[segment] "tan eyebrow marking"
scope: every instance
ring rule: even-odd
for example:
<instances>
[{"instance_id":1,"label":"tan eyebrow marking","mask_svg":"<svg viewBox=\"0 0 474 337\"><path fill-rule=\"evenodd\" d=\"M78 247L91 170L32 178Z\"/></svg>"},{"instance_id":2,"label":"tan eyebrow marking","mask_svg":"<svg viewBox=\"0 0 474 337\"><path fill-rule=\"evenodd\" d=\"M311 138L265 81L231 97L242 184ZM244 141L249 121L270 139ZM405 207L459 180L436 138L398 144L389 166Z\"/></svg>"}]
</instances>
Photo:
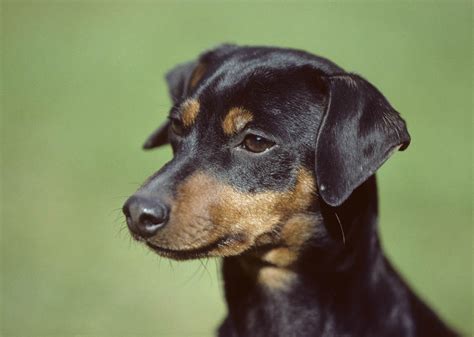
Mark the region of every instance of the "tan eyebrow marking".
<instances>
[{"instance_id":1,"label":"tan eyebrow marking","mask_svg":"<svg viewBox=\"0 0 474 337\"><path fill-rule=\"evenodd\" d=\"M200 107L200 105L198 101L194 99L188 99L183 103L181 107L182 115L182 122L184 126L185 127L189 127L194 124L195 121L197 117Z\"/></svg>"},{"instance_id":2,"label":"tan eyebrow marking","mask_svg":"<svg viewBox=\"0 0 474 337\"><path fill-rule=\"evenodd\" d=\"M234 134L242 130L245 126L245 125L253 120L253 114L249 111L243 108L239 107L235 107L230 109L222 123L222 127L225 134L230 135Z\"/></svg>"}]
</instances>

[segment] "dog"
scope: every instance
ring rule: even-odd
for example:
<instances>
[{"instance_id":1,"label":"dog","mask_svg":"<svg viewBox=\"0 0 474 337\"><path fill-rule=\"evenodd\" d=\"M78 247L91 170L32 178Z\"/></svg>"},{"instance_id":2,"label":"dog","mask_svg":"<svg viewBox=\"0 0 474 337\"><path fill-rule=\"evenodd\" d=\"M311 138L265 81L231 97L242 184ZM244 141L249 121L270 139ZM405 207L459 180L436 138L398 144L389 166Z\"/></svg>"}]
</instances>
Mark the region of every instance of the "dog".
<instances>
[{"instance_id":1,"label":"dog","mask_svg":"<svg viewBox=\"0 0 474 337\"><path fill-rule=\"evenodd\" d=\"M221 257L228 315L218 330L219 337L261 337L356 336L371 337L458 336L444 323L408 287L384 256L377 231L378 204L375 172L396 150L405 150L411 141L405 122L379 91L361 76L347 72L329 60L300 50L266 47L251 47L226 44L201 54L197 60L179 65L166 75L173 106L166 121L145 141L144 148L150 149L170 143L173 151L173 159L151 177L124 203L123 210L131 235L161 256L177 260Z\"/></svg>"}]
</instances>

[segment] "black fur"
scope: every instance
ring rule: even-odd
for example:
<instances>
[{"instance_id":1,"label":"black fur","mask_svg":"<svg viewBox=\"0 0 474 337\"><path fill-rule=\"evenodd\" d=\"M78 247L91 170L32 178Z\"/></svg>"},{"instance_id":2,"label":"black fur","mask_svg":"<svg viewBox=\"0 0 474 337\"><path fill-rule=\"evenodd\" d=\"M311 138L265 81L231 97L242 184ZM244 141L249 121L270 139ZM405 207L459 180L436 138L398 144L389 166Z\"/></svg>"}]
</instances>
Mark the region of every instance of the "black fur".
<instances>
[{"instance_id":1,"label":"black fur","mask_svg":"<svg viewBox=\"0 0 474 337\"><path fill-rule=\"evenodd\" d=\"M320 233L313 246L306 250L299 264L299 278L298 285L291 288L286 292L269 292L257 286L256 281L247 279L236 258L225 258L223 267L225 291L229 314L219 330L219 337L251 336L255 337L278 336L304 337L309 336L337 337L346 336L375 337L456 336L409 288L396 272L384 255L378 238L377 223L377 196L375 176L372 176L357 189L341 207L325 206L322 211L325 219L325 232L338 227L337 214L347 236L345 245L340 242L321 238L333 236L328 233Z\"/></svg>"},{"instance_id":2,"label":"black fur","mask_svg":"<svg viewBox=\"0 0 474 337\"><path fill-rule=\"evenodd\" d=\"M169 132L169 120L150 136L143 147L149 149L171 142L174 152L174 159L148 180L139 193L158 199L175 191L175 185L197 170L203 170L241 191L249 192L286 190L295 183L297 168L304 167L315 172L320 202L312 211L321 215L322 224L302 253L296 265L298 279L290 288L281 291L264 289L242 269L241 259L247 259L256 265L263 262L254 260L249 256L224 257L223 268L228 315L218 332L219 337L263 337L352 336L375 337L456 336L455 332L446 327L426 305L416 297L394 270L383 254L377 234L377 197L375 172L398 147L401 151L409 145L410 138L403 120L378 90L360 76L348 73L330 61L302 51L263 47L243 47L225 45L204 54L197 60L179 66L166 75L175 107L188 97L199 97L201 109L196 124L181 137ZM229 137L222 132L221 122L230 107L247 108L255 114L251 127L240 135ZM260 155L250 154L237 148L248 130L274 141L279 145ZM190 80L198 64L204 65L205 71L196 87L191 87Z\"/></svg>"}]
</instances>

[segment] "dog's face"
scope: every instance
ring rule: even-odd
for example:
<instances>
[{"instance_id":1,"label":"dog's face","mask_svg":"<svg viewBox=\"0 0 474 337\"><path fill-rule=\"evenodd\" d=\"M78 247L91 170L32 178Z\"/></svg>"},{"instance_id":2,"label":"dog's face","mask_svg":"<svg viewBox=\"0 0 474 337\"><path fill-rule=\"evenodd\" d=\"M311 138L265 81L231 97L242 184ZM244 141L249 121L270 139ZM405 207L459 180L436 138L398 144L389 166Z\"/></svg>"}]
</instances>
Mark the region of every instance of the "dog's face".
<instances>
[{"instance_id":1,"label":"dog's face","mask_svg":"<svg viewBox=\"0 0 474 337\"><path fill-rule=\"evenodd\" d=\"M409 140L404 123L379 92L359 76L343 74L340 68L321 58L309 63L307 54L284 50L225 46L205 54L199 60L173 69L167 77L174 103L167 122L146 141L145 148L151 148L169 142L173 148L174 158L149 179L125 205L124 210L132 234L161 255L177 259L211 256L229 256L271 247L274 255L288 263L295 259L299 250L318 232L321 218L320 203L338 206L385 161L394 147L407 145Z\"/></svg>"}]
</instances>

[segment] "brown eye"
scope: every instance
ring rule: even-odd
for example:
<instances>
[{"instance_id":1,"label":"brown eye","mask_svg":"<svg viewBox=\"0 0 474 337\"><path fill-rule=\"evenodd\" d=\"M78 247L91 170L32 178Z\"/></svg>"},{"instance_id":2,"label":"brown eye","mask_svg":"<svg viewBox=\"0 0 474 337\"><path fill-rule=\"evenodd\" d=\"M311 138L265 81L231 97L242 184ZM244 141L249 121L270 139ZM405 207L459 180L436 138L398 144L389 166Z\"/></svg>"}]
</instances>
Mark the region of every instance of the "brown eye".
<instances>
[{"instance_id":1,"label":"brown eye","mask_svg":"<svg viewBox=\"0 0 474 337\"><path fill-rule=\"evenodd\" d=\"M264 152L266 150L272 147L275 143L263 137L256 135L250 134L248 135L247 135L242 143L242 147L247 150L251 152L258 153Z\"/></svg>"},{"instance_id":2,"label":"brown eye","mask_svg":"<svg viewBox=\"0 0 474 337\"><path fill-rule=\"evenodd\" d=\"M174 118L172 118L170 124L171 122L170 126L173 133L179 136L181 136L183 135L185 131L183 123L182 124L181 120Z\"/></svg>"}]
</instances>

